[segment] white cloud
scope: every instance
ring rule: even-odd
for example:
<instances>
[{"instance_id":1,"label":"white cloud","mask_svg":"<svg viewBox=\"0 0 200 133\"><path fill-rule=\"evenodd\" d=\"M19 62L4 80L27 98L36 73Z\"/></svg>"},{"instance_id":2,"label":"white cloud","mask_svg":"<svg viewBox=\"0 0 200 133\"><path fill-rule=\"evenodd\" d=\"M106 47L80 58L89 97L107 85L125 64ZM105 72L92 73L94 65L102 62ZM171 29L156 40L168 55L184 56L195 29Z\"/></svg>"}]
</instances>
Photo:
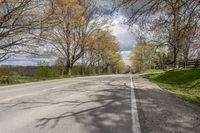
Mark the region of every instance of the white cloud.
<instances>
[{"instance_id":1,"label":"white cloud","mask_svg":"<svg viewBox=\"0 0 200 133\"><path fill-rule=\"evenodd\" d=\"M130 51L122 51L121 53L125 63L128 65L131 65L131 63L129 59L129 57Z\"/></svg>"},{"instance_id":2,"label":"white cloud","mask_svg":"<svg viewBox=\"0 0 200 133\"><path fill-rule=\"evenodd\" d=\"M3 62L0 62L0 65L9 65L24 66L37 66L40 61L45 61L49 63L50 65L53 64L53 63L55 59L51 58L53 57L43 56L37 56L26 54L22 54L20 55L18 54L14 56Z\"/></svg>"},{"instance_id":3,"label":"white cloud","mask_svg":"<svg viewBox=\"0 0 200 133\"><path fill-rule=\"evenodd\" d=\"M130 65L129 57L128 56L130 52L131 49L135 46L136 42L136 31L138 28L138 26L136 25L134 25L130 28L128 25L124 24L124 22L126 19L123 15L117 14L112 15L114 16L108 17L110 18L112 22L110 25L110 30L111 30L113 35L117 37L115 38L119 41L120 45L121 53L126 64ZM18 55L16 56L11 58L4 62L1 62L0 64L17 65L37 65L38 63L38 61L42 60L52 63L53 61L54 60L50 57L37 57L22 55Z\"/></svg>"},{"instance_id":4,"label":"white cloud","mask_svg":"<svg viewBox=\"0 0 200 133\"><path fill-rule=\"evenodd\" d=\"M113 21L112 25L110 29L112 30L112 34L116 37L120 44L121 51L125 51L130 50L134 47L136 43L135 36L135 32L133 32L137 29L137 25L134 25L131 29L128 25L124 24L125 19L126 18L121 15L119 15L115 17L114 15L113 19L112 17Z\"/></svg>"},{"instance_id":5,"label":"white cloud","mask_svg":"<svg viewBox=\"0 0 200 133\"><path fill-rule=\"evenodd\" d=\"M128 57L131 50L135 45L136 43L136 30L138 29L138 25L134 25L131 27L127 26L129 25L124 24L124 23L126 19L124 16L117 14L119 15L114 15L112 18L112 23L110 29L111 30L113 35L117 37L115 38L119 41L120 45L121 53L125 63L129 65L131 64L129 60L129 57Z\"/></svg>"}]
</instances>

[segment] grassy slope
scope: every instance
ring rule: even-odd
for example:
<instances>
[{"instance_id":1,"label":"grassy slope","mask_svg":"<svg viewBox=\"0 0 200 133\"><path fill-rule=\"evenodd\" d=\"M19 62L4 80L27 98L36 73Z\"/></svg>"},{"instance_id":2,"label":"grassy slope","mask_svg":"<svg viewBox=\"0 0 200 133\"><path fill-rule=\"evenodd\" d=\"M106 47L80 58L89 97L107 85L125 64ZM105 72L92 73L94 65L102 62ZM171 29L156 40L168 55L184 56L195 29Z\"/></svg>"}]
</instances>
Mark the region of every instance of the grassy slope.
<instances>
[{"instance_id":1,"label":"grassy slope","mask_svg":"<svg viewBox=\"0 0 200 133\"><path fill-rule=\"evenodd\" d=\"M159 73L155 73L158 71L154 70L152 71L143 75L142 76L149 79L154 82L161 86L163 88L169 91L186 100L195 104L200 105L200 69L183 69L179 70L172 70Z\"/></svg>"}]
</instances>

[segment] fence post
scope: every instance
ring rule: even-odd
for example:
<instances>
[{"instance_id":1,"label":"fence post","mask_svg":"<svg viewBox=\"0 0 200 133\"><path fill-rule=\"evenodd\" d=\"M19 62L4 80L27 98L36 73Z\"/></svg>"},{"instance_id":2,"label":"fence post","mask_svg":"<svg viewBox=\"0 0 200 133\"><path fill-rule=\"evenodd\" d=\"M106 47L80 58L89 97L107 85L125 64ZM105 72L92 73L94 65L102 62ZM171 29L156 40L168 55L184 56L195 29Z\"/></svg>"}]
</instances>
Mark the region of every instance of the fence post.
<instances>
[{"instance_id":1,"label":"fence post","mask_svg":"<svg viewBox=\"0 0 200 133\"><path fill-rule=\"evenodd\" d=\"M195 67L196 69L198 64L197 63L197 58L195 61Z\"/></svg>"}]
</instances>

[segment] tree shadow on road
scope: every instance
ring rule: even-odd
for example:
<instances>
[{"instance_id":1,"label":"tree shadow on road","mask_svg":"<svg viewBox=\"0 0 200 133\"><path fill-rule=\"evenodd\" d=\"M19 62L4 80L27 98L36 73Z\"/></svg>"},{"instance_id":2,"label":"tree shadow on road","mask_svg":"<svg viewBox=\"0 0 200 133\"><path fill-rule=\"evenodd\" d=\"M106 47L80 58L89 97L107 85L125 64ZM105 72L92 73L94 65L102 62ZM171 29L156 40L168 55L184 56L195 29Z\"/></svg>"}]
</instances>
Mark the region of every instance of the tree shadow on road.
<instances>
[{"instance_id":1,"label":"tree shadow on road","mask_svg":"<svg viewBox=\"0 0 200 133\"><path fill-rule=\"evenodd\" d=\"M107 88L103 89L100 89L96 91L92 94L88 96L93 98L93 100L80 102L77 106L81 106L82 109L79 108L78 111L66 112L63 113L55 117L41 118L37 120L37 125L34 127L39 128L43 128L49 124L50 122L54 122L54 124L50 126L52 127L50 128L55 128L59 123L59 121L63 120L72 119L70 118L75 119L76 122L86 126L87 131L93 133L109 133L111 132L116 133L120 133L124 132L128 133L131 132L131 114L130 109L131 111L130 96L130 88L128 88L125 84L121 85L118 84L114 85L110 84L112 83L107 83ZM96 106L88 107L86 106L89 104L93 104Z\"/></svg>"},{"instance_id":2,"label":"tree shadow on road","mask_svg":"<svg viewBox=\"0 0 200 133\"><path fill-rule=\"evenodd\" d=\"M90 89L92 93L87 93L88 99L83 101L79 100L65 101L60 101L56 102L50 101L42 101L38 100L34 101L20 101L16 103L12 104L8 103L4 103L5 109L9 109L16 108L26 110L44 107L55 106L58 108L56 109L62 108L60 112L54 114L54 116L38 118L36 122L35 128L40 129L48 128L53 130L58 127L60 123L64 125L71 121L79 125L83 126L87 133L132 133L131 109L131 98L130 87L123 82L119 83L114 80L111 82L102 83L105 88L100 88L95 90L91 90L94 85L99 83L90 84L89 82L86 87L77 89L77 91L81 89L81 93ZM70 133L72 133L70 128L73 128L67 125L66 125L65 129L69 130ZM66 89L67 90L59 90L63 93L69 93L66 91L71 91ZM63 107L66 108L66 110L63 110ZM77 87L81 87L78 84ZM84 85L81 86L84 87Z\"/></svg>"},{"instance_id":3,"label":"tree shadow on road","mask_svg":"<svg viewBox=\"0 0 200 133\"><path fill-rule=\"evenodd\" d=\"M76 107L80 106L84 108L82 109L78 108L78 111L74 111L70 112L68 111L54 117L41 118L37 120L37 125L34 127L38 128L42 128L46 127L49 123L53 123L50 128L54 128L59 124L60 120L75 119L76 122L86 126L87 131L93 133L109 133L111 132L116 133L120 133L124 132L128 133L131 132L131 115L130 92L130 88L125 84L121 84L123 85L118 84L114 85L110 83L107 83L107 88L103 89L100 89L96 91L92 94L88 96L93 98L93 100L80 102ZM93 104L96 106L88 107L86 106L89 104Z\"/></svg>"}]
</instances>

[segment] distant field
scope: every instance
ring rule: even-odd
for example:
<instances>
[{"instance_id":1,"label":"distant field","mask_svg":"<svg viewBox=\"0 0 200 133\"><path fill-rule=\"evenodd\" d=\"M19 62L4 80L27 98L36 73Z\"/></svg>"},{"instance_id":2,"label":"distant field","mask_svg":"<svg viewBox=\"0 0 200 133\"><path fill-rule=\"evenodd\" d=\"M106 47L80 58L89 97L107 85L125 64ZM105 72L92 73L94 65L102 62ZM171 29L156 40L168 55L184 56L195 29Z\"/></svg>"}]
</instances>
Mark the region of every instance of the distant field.
<instances>
[{"instance_id":1,"label":"distant field","mask_svg":"<svg viewBox=\"0 0 200 133\"><path fill-rule=\"evenodd\" d=\"M150 70L146 71L142 74L141 75L146 78L156 83L163 88L167 90L188 101L196 104L200 106L200 69L182 69L178 70L171 70L167 71L159 70Z\"/></svg>"}]
</instances>

